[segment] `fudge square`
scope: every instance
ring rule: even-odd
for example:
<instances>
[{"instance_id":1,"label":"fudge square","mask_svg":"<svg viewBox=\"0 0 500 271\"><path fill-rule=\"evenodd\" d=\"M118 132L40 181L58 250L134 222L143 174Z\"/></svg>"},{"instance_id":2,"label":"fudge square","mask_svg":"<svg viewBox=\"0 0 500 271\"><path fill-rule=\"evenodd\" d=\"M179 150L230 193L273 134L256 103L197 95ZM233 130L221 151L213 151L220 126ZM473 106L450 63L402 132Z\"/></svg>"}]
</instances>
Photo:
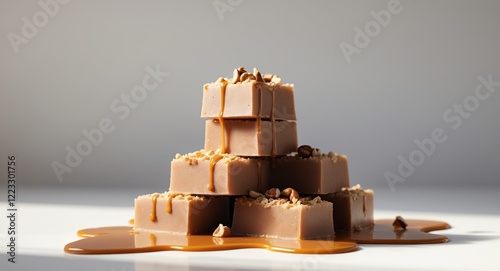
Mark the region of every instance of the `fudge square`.
<instances>
[{"instance_id":1,"label":"fudge square","mask_svg":"<svg viewBox=\"0 0 500 271\"><path fill-rule=\"evenodd\" d=\"M335 230L349 231L353 230L358 231L366 227L372 226L374 223L373 219L374 201L374 194L373 190L363 190L359 184L350 188L345 186L340 192L338 192L320 196L322 199L333 203L333 213Z\"/></svg>"},{"instance_id":2,"label":"fudge square","mask_svg":"<svg viewBox=\"0 0 500 271\"><path fill-rule=\"evenodd\" d=\"M291 196L287 198L272 196L269 199L267 191L265 196L252 191L249 196L240 197L235 199L233 219L231 231L233 235L251 236L284 239L314 239L334 236L334 230L332 214L333 210L332 203L323 200L319 197L311 198L312 197L294 198ZM298 192L294 192L298 197Z\"/></svg>"},{"instance_id":3,"label":"fudge square","mask_svg":"<svg viewBox=\"0 0 500 271\"><path fill-rule=\"evenodd\" d=\"M268 187L270 171L270 159L264 158L246 158L228 154L222 154L219 149L215 151L208 151L202 150L184 155L177 154L175 159L172 160L171 165L170 192L204 195L246 195L250 190L261 191L265 191Z\"/></svg>"},{"instance_id":4,"label":"fudge square","mask_svg":"<svg viewBox=\"0 0 500 271\"><path fill-rule=\"evenodd\" d=\"M308 194L327 194L341 191L342 187L350 187L349 180L347 156L341 155L331 152L325 154L318 150L313 152L309 155L304 155L300 156L298 152L294 152L286 156L278 158L273 165L271 172L271 180L270 187L276 187L282 189L288 187L292 187L301 193Z\"/></svg>"},{"instance_id":5,"label":"fudge square","mask_svg":"<svg viewBox=\"0 0 500 271\"><path fill-rule=\"evenodd\" d=\"M135 200L134 232L162 232L181 235L199 235L212 234L219 224L223 224L227 225L229 221L229 201L227 197L217 197L197 196L177 194L170 192L157 193L139 196Z\"/></svg>"},{"instance_id":6,"label":"fudge square","mask_svg":"<svg viewBox=\"0 0 500 271\"><path fill-rule=\"evenodd\" d=\"M275 121L275 122L263 120L239 120L227 119L223 120L223 130L219 119L206 120L205 139L204 149L209 150L215 150L224 146L227 152L231 154L243 156L266 156L283 155L292 152L297 149L298 143L297 129L296 122L282 121ZM221 142L224 135L224 143Z\"/></svg>"},{"instance_id":7,"label":"fudge square","mask_svg":"<svg viewBox=\"0 0 500 271\"><path fill-rule=\"evenodd\" d=\"M222 118L237 118L254 119L258 118L269 119L273 117L278 120L296 120L296 115L294 101L294 86L291 84L276 84L269 82L261 82L253 80L248 81L233 83L231 81L226 84L220 81L204 85L201 115L202 118L219 118L222 111ZM221 99L224 103L224 107L221 109Z\"/></svg>"}]
</instances>

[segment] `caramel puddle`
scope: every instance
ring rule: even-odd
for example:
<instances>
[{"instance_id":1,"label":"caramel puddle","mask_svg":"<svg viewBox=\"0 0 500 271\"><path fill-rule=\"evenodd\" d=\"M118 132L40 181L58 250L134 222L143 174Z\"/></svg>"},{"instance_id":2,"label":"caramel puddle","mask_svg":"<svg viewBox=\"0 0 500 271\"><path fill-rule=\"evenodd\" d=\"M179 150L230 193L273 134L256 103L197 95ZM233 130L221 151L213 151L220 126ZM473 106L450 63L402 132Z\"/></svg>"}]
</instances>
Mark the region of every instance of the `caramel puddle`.
<instances>
[{"instance_id":1,"label":"caramel puddle","mask_svg":"<svg viewBox=\"0 0 500 271\"><path fill-rule=\"evenodd\" d=\"M440 230L450 228L447 223L438 221L406 219L410 227L403 231L393 231L392 220L377 220L374 226L358 232L338 232L335 239L305 240L285 240L268 238L248 237L234 237L218 238L206 235L192 235L188 236L145 232L135 233L130 226L91 228L78 231L78 235L84 238L68 244L63 248L67 253L80 254L112 254L146 252L173 250L188 251L210 251L249 248L263 248L273 251L310 254L329 254L351 252L358 250L357 243L366 244L421 244L442 243L449 240L446 236L431 234L427 231Z\"/></svg>"}]
</instances>

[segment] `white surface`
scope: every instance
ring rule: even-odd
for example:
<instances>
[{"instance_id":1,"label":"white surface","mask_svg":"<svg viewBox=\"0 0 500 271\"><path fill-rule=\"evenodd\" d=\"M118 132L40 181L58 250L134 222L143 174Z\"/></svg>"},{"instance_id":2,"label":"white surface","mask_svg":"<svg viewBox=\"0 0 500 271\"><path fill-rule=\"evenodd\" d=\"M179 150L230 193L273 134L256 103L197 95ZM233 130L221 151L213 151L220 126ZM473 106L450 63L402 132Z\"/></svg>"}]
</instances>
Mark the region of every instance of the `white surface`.
<instances>
[{"instance_id":1,"label":"white surface","mask_svg":"<svg viewBox=\"0 0 500 271\"><path fill-rule=\"evenodd\" d=\"M438 209L424 212L415 210L429 210L441 200L424 191L400 191L395 193L385 192L383 188L375 189L377 206L391 206L391 201L396 200L395 208L377 208L374 215L378 218L391 218L397 215L402 215L406 218L416 218L442 220L451 224L454 228L436 233L447 235L452 240L445 244L421 245L360 245L360 250L352 253L329 255L303 255L272 252L261 249L246 249L212 252L180 252L172 251L151 253L112 255L72 255L63 253L63 248L66 243L77 240L76 231L81 228L120 225L127 225L127 221L133 217L133 190L94 191L94 196L89 197L90 190L67 190L55 188L35 189L27 187L20 190L28 201L18 203L18 216L19 236L17 264L9 264L4 255L0 260L0 270L34 270L42 265L44 270L163 270L167 269L182 270L245 270L249 269L284 270L424 270L493 270L500 266L497 250L500 245L500 216L494 208L499 205L500 200L489 195L498 194L499 188L457 188L453 190L435 189L435 193L441 194L446 202L445 206L453 207L450 212L443 212ZM392 195L408 198L408 202L420 202L420 204L409 206ZM124 206L100 205L103 200L117 203L130 202ZM41 202L57 198L63 196L60 204ZM1 229L2 250L5 250L5 230ZM469 210L478 210L482 210L481 214L473 214ZM457 211L468 205L461 214ZM70 197L74 203L67 203ZM1 225L5 225L4 216ZM464 194L469 195L465 201Z\"/></svg>"}]
</instances>

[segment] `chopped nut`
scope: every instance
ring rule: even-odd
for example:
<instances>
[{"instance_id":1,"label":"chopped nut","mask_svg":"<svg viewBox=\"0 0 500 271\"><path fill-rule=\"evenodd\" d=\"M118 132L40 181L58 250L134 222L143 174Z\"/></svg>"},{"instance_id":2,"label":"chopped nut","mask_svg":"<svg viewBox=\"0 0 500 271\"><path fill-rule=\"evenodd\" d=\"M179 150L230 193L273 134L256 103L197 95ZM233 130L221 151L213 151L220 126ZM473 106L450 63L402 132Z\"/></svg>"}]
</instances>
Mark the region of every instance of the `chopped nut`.
<instances>
[{"instance_id":1,"label":"chopped nut","mask_svg":"<svg viewBox=\"0 0 500 271\"><path fill-rule=\"evenodd\" d=\"M291 188L286 188L281 192L281 196L283 197L287 197L294 203L295 203L300 199L300 195L299 194L295 189Z\"/></svg>"},{"instance_id":2,"label":"chopped nut","mask_svg":"<svg viewBox=\"0 0 500 271\"><path fill-rule=\"evenodd\" d=\"M358 225L354 225L356 226L353 226L353 230L354 232L358 232L362 231L362 227Z\"/></svg>"},{"instance_id":3,"label":"chopped nut","mask_svg":"<svg viewBox=\"0 0 500 271\"><path fill-rule=\"evenodd\" d=\"M249 196L254 199L256 199L261 196L263 196L263 194L252 190L252 191L249 192Z\"/></svg>"},{"instance_id":4,"label":"chopped nut","mask_svg":"<svg viewBox=\"0 0 500 271\"><path fill-rule=\"evenodd\" d=\"M271 83L274 83L276 85L280 85L281 83L281 78L276 75L274 75L271 80Z\"/></svg>"},{"instance_id":5,"label":"chopped nut","mask_svg":"<svg viewBox=\"0 0 500 271\"><path fill-rule=\"evenodd\" d=\"M322 154L320 150L321 149L315 148L312 150L312 156L316 157L321 156L322 156Z\"/></svg>"},{"instance_id":6,"label":"chopped nut","mask_svg":"<svg viewBox=\"0 0 500 271\"><path fill-rule=\"evenodd\" d=\"M256 80L256 77L252 74L248 74L248 78L244 81L251 81Z\"/></svg>"},{"instance_id":7,"label":"chopped nut","mask_svg":"<svg viewBox=\"0 0 500 271\"><path fill-rule=\"evenodd\" d=\"M281 197L280 196L280 190L277 188L272 188L270 189L265 192L265 196L270 199L277 198Z\"/></svg>"},{"instance_id":8,"label":"chopped nut","mask_svg":"<svg viewBox=\"0 0 500 271\"><path fill-rule=\"evenodd\" d=\"M213 233L212 236L217 237L227 237L231 236L231 231L229 227L222 225L224 224L219 224L219 225Z\"/></svg>"},{"instance_id":9,"label":"chopped nut","mask_svg":"<svg viewBox=\"0 0 500 271\"><path fill-rule=\"evenodd\" d=\"M264 78L263 80L261 73L255 68L254 67L253 74L258 82L264 82Z\"/></svg>"},{"instance_id":10,"label":"chopped nut","mask_svg":"<svg viewBox=\"0 0 500 271\"><path fill-rule=\"evenodd\" d=\"M240 74L247 72L246 71L244 67L240 67L237 69Z\"/></svg>"},{"instance_id":11,"label":"chopped nut","mask_svg":"<svg viewBox=\"0 0 500 271\"><path fill-rule=\"evenodd\" d=\"M394 228L394 230L399 230L406 229L408 225L406 221L401 216L397 216L392 224L392 225Z\"/></svg>"},{"instance_id":12,"label":"chopped nut","mask_svg":"<svg viewBox=\"0 0 500 271\"><path fill-rule=\"evenodd\" d=\"M318 203L322 202L321 198L320 196L316 196L315 198L309 200L308 203L311 205L318 204Z\"/></svg>"},{"instance_id":13,"label":"chopped nut","mask_svg":"<svg viewBox=\"0 0 500 271\"><path fill-rule=\"evenodd\" d=\"M273 78L273 75L271 74L264 74L263 78L265 82L271 82L272 78Z\"/></svg>"},{"instance_id":14,"label":"chopped nut","mask_svg":"<svg viewBox=\"0 0 500 271\"><path fill-rule=\"evenodd\" d=\"M238 69L234 69L233 73L233 77L231 81L231 83L235 84L235 83L239 82L240 75L240 71L239 73Z\"/></svg>"},{"instance_id":15,"label":"chopped nut","mask_svg":"<svg viewBox=\"0 0 500 271\"><path fill-rule=\"evenodd\" d=\"M244 72L242 73L241 73L240 77L240 81L242 82L248 79L249 75L248 73Z\"/></svg>"},{"instance_id":16,"label":"chopped nut","mask_svg":"<svg viewBox=\"0 0 500 271\"><path fill-rule=\"evenodd\" d=\"M298 147L297 152L298 156L300 156L302 158L307 158L312 157L313 148L311 146L307 145L300 145L302 146Z\"/></svg>"}]
</instances>

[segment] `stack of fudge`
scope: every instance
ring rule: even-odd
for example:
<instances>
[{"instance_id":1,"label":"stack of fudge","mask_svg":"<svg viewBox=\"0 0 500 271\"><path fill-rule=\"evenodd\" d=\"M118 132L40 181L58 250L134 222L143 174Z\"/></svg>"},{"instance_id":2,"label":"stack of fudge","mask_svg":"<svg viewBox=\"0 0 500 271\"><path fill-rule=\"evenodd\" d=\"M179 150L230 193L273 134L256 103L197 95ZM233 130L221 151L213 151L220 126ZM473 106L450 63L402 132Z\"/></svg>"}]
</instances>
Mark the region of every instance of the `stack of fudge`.
<instances>
[{"instance_id":1,"label":"stack of fudge","mask_svg":"<svg viewBox=\"0 0 500 271\"><path fill-rule=\"evenodd\" d=\"M289 239L310 239L334 236L335 231L355 231L373 225L373 191L362 189L359 185L350 187L347 161L347 157L333 152L324 153L308 145L298 146L294 92L294 85L282 83L279 76L271 74L261 74L256 68L251 73L241 67L234 70L232 78L220 78L215 82L204 85L201 117L205 119L205 140L204 149L183 155L179 154L172 160L169 192L142 195L135 199L134 232L162 232L181 235L248 236Z\"/></svg>"}]
</instances>

